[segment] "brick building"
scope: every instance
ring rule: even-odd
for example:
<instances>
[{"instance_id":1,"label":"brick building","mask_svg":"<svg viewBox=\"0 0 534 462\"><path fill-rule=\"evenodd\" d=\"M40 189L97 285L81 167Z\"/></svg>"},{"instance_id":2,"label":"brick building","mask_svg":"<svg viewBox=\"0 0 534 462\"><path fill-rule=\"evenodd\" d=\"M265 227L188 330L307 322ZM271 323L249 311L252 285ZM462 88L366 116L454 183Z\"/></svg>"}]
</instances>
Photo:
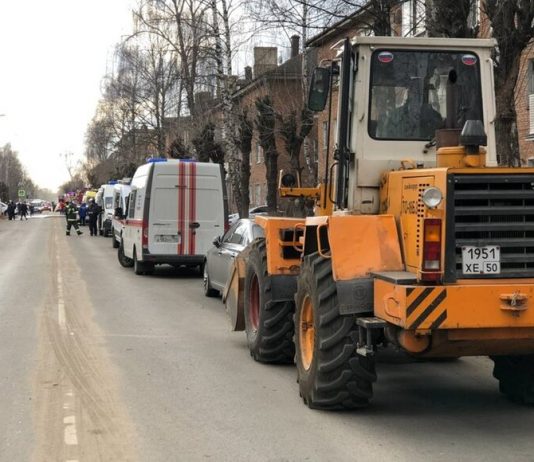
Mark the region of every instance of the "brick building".
<instances>
[{"instance_id":1,"label":"brick building","mask_svg":"<svg viewBox=\"0 0 534 462\"><path fill-rule=\"evenodd\" d=\"M277 48L270 48L256 47L254 51L255 61L253 77L234 94L237 105L243 109L245 109L253 120L257 112L255 105L256 100L267 95L271 97L273 107L277 115L286 116L292 111L300 114L303 102L302 85L302 55L298 54L298 43L289 60L278 66L277 61ZM250 205L255 206L265 204L267 188L265 160L263 150L259 143L258 130L254 125L251 156L250 195ZM284 142L279 131L279 120L276 127L275 136L278 155L278 168L286 170L290 168L289 159ZM301 165L304 165L304 159L300 158ZM247 71L249 78L251 77L249 71Z\"/></svg>"}]
</instances>

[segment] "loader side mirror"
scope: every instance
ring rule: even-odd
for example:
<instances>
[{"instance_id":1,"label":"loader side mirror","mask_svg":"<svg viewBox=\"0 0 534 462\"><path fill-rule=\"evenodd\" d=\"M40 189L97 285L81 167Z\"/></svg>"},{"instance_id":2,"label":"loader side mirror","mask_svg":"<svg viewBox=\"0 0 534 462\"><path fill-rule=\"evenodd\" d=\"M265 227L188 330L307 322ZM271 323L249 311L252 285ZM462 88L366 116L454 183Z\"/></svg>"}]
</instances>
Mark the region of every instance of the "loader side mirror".
<instances>
[{"instance_id":1,"label":"loader side mirror","mask_svg":"<svg viewBox=\"0 0 534 462\"><path fill-rule=\"evenodd\" d=\"M293 188L298 185L297 184L297 179L294 174L289 173L285 173L281 178L281 185L284 187L289 188Z\"/></svg>"},{"instance_id":2,"label":"loader side mirror","mask_svg":"<svg viewBox=\"0 0 534 462\"><path fill-rule=\"evenodd\" d=\"M324 110L328 97L330 82L330 69L328 68L317 67L314 70L311 81L310 89L308 97L308 107L311 111L318 112Z\"/></svg>"}]
</instances>

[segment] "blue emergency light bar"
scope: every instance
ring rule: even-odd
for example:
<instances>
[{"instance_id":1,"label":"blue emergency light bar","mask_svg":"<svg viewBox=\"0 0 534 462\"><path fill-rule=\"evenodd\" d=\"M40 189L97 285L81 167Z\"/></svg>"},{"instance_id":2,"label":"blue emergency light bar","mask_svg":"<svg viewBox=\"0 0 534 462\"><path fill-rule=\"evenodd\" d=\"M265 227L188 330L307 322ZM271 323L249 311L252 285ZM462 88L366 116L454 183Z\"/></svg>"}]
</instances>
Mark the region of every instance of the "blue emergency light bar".
<instances>
[{"instance_id":1,"label":"blue emergency light bar","mask_svg":"<svg viewBox=\"0 0 534 462\"><path fill-rule=\"evenodd\" d=\"M154 163L163 162L167 162L167 160L166 158L158 157L152 157L147 159L147 163Z\"/></svg>"}]
</instances>

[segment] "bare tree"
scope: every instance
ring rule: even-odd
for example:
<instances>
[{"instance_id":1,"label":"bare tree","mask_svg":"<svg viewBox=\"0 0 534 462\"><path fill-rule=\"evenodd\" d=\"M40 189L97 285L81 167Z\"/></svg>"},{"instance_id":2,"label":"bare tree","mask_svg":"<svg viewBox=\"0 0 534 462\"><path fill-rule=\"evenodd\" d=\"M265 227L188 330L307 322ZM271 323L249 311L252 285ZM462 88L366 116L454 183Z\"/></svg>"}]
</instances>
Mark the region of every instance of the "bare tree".
<instances>
[{"instance_id":1,"label":"bare tree","mask_svg":"<svg viewBox=\"0 0 534 462\"><path fill-rule=\"evenodd\" d=\"M478 0L458 0L453 2L445 0L434 0L427 2L426 15L426 26L428 35L432 37L438 37L477 38L479 27L473 17L476 13L476 9L478 6Z\"/></svg>"},{"instance_id":2,"label":"bare tree","mask_svg":"<svg viewBox=\"0 0 534 462\"><path fill-rule=\"evenodd\" d=\"M202 58L202 51L208 38L206 15L210 5L202 1L194 0L141 0L135 15L138 26L138 35L147 32L161 38L179 55L179 62L187 104L190 114L195 115L195 91L198 80L199 63Z\"/></svg>"},{"instance_id":3,"label":"bare tree","mask_svg":"<svg viewBox=\"0 0 534 462\"><path fill-rule=\"evenodd\" d=\"M157 37L151 37L145 47L140 49L139 58L136 64L138 67L141 81L142 95L139 115L140 123L150 127L154 132L154 142L156 150L160 155L164 155L165 147L164 121L170 113L175 113L177 104L173 97L175 88L180 76L175 53Z\"/></svg>"},{"instance_id":4,"label":"bare tree","mask_svg":"<svg viewBox=\"0 0 534 462\"><path fill-rule=\"evenodd\" d=\"M304 106L299 116L297 116L297 111L292 110L286 115L277 115L280 125L280 131L281 135L284 140L286 150L289 156L291 167L294 173L300 178L303 168L300 161L301 150L305 139L313 128L313 114ZM314 172L316 178L317 173Z\"/></svg>"},{"instance_id":5,"label":"bare tree","mask_svg":"<svg viewBox=\"0 0 534 462\"><path fill-rule=\"evenodd\" d=\"M237 134L234 143L239 147L240 156L234 156L229 161L229 175L235 202L241 218L248 218L250 202L250 196L249 192L250 186L250 159L252 147L253 130L254 126L252 121L248 117L248 113L245 108L238 116L238 121Z\"/></svg>"},{"instance_id":6,"label":"bare tree","mask_svg":"<svg viewBox=\"0 0 534 462\"><path fill-rule=\"evenodd\" d=\"M25 185L33 185L19 159L17 152L13 150L10 144L7 144L0 148L0 180L4 185L4 190L7 190L8 197L3 199L7 199L16 200L18 189L25 189Z\"/></svg>"},{"instance_id":7,"label":"bare tree","mask_svg":"<svg viewBox=\"0 0 534 462\"><path fill-rule=\"evenodd\" d=\"M224 150L221 145L215 139L215 125L209 121L192 141L196 151L198 160L202 162L207 162L211 161L215 163L224 164Z\"/></svg>"},{"instance_id":8,"label":"bare tree","mask_svg":"<svg viewBox=\"0 0 534 462\"><path fill-rule=\"evenodd\" d=\"M270 95L257 98L255 102L257 113L255 121L255 125L258 132L259 143L263 150L265 159L267 188L266 201L270 214L277 214L277 185L278 163L278 155L275 132L276 126L276 113Z\"/></svg>"},{"instance_id":9,"label":"bare tree","mask_svg":"<svg viewBox=\"0 0 534 462\"><path fill-rule=\"evenodd\" d=\"M534 19L534 0L486 0L484 10L491 24L493 35L497 42L497 52L495 58L496 115L495 124L497 148L497 152L500 163L507 165L519 165L520 159L518 138L516 122L515 97L515 92L518 79L522 53L531 41L534 35L533 23Z\"/></svg>"}]
</instances>

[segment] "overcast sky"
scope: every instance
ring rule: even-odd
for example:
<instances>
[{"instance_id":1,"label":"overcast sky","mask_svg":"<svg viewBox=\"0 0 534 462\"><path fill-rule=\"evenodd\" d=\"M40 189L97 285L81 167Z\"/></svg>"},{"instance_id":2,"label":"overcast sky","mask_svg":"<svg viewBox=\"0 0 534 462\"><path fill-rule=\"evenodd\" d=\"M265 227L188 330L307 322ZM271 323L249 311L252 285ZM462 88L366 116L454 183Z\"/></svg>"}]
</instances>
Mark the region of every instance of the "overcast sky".
<instances>
[{"instance_id":1,"label":"overcast sky","mask_svg":"<svg viewBox=\"0 0 534 462\"><path fill-rule=\"evenodd\" d=\"M113 51L114 44L131 30L131 0L0 0L0 64L0 114L5 114L0 120L0 145L11 143L33 180L40 186L55 189L69 178L60 154L70 151L81 160L84 148L84 136L87 125L93 115L100 93L100 85Z\"/></svg>"}]
</instances>

